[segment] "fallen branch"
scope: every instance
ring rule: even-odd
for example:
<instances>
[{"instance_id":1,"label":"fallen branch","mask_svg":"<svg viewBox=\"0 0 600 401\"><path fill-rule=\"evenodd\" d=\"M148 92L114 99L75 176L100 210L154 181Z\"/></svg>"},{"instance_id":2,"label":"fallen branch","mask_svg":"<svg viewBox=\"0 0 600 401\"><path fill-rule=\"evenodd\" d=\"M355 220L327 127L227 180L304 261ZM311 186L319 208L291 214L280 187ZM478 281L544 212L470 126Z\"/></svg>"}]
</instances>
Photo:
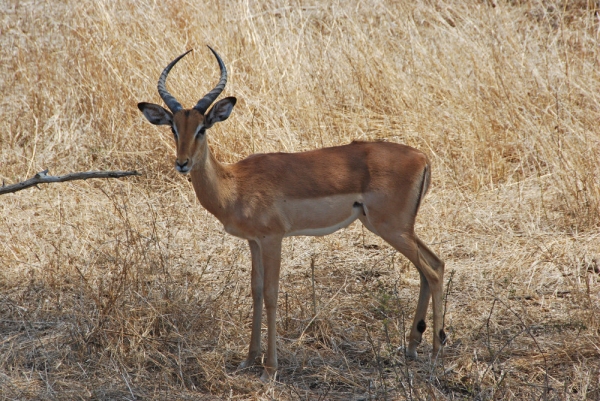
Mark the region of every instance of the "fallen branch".
<instances>
[{"instance_id":1,"label":"fallen branch","mask_svg":"<svg viewBox=\"0 0 600 401\"><path fill-rule=\"evenodd\" d=\"M0 188L0 195L19 191L39 184L46 183L63 182L75 180L85 180L91 178L119 178L134 175L141 175L141 173L134 171L98 171L78 172L60 176L54 176L48 175L48 169L38 173L33 177L25 181L10 185L2 185Z\"/></svg>"}]
</instances>

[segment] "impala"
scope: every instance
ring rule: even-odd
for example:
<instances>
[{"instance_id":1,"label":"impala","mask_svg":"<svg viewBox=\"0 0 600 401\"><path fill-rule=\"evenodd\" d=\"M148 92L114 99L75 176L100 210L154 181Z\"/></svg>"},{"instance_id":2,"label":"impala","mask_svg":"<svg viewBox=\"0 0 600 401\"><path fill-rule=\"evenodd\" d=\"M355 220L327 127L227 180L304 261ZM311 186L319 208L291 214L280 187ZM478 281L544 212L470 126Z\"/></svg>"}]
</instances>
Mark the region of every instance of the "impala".
<instances>
[{"instance_id":1,"label":"impala","mask_svg":"<svg viewBox=\"0 0 600 401\"><path fill-rule=\"evenodd\" d=\"M221 164L214 156L208 144L206 131L216 123L227 119L236 103L236 97L225 97L209 108L223 90L227 81L227 70L220 56L209 46L219 65L221 76L218 84L191 109L186 109L166 90L166 79L173 66L190 51L183 53L166 66L158 81L158 93L171 111L156 104L139 103L138 107L151 124L170 126L176 143L176 171L189 175L199 202L222 223L226 232L248 241L252 260L251 287L253 302L252 326L248 356L239 368L251 366L260 352L260 338L263 300L267 316L267 356L262 380L274 378L277 368L276 335L276 318L282 242L283 237L304 235L323 236L346 227L358 218L366 228L381 237L415 265L420 275L420 293L406 351L407 356L415 358L418 345L426 328L425 319L430 297L433 304L433 352L436 357L441 351L446 338L443 328L442 299L444 264L415 234L414 228L417 212L430 184L430 165L425 154L411 147L394 143L354 141L350 144L298 153L255 154L232 165Z\"/></svg>"}]
</instances>

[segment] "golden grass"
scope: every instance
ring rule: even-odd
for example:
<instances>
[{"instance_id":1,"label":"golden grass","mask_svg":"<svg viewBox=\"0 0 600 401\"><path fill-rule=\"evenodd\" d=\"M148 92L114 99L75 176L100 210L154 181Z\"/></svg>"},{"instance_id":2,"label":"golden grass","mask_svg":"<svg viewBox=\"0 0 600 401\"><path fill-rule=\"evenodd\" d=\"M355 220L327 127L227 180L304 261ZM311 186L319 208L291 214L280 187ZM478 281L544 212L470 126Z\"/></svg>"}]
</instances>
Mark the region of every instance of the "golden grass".
<instances>
[{"instance_id":1,"label":"golden grass","mask_svg":"<svg viewBox=\"0 0 600 401\"><path fill-rule=\"evenodd\" d=\"M301 400L434 399L521 399L592 400L600 398L600 128L600 22L595 0L391 1L250 1L232 2L67 0L54 1L7 1L0 3L0 178L9 185L48 167L53 175L95 169L135 169L144 172L143 178L54 184L0 197L0 399L278 399ZM381 139L409 144L427 152L433 163L433 186L420 212L418 233L447 262L446 323L449 342L444 360L432 365L430 330L420 349L421 360L409 361L395 351L407 335L418 291L418 275L410 263L358 224L324 238L293 238L285 241L278 320L280 367L279 383L264 386L258 381L259 367L238 374L234 368L246 356L250 327L249 253L245 243L224 233L218 222L198 205L188 180L173 171L174 149L169 131L148 125L135 106L140 101L159 102L155 81L165 64L189 47L196 50L174 69L167 85L184 106L190 107L216 83L219 70L205 44L215 47L231 72L226 94L240 99L230 119L209 132L212 147L220 161L233 162L255 152L298 151L363 139ZM314 322L310 265L314 258L318 315Z\"/></svg>"}]
</instances>

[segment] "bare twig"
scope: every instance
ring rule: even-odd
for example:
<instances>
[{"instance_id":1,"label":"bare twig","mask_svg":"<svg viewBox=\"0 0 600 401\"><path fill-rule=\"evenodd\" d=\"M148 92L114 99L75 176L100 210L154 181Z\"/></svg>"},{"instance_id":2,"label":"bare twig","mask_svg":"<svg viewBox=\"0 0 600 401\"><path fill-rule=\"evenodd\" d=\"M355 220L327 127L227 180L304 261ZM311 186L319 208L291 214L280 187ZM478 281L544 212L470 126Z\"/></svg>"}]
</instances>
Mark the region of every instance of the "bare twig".
<instances>
[{"instance_id":1,"label":"bare twig","mask_svg":"<svg viewBox=\"0 0 600 401\"><path fill-rule=\"evenodd\" d=\"M314 269L315 259L313 256L311 259L311 269L312 287L313 307L313 318L315 318L317 314L317 305L315 289L315 284Z\"/></svg>"},{"instance_id":2,"label":"bare twig","mask_svg":"<svg viewBox=\"0 0 600 401\"><path fill-rule=\"evenodd\" d=\"M93 171L72 173L61 176L54 176L48 175L48 169L38 173L33 177L25 181L10 185L4 185L0 187L0 195L19 191L39 184L46 183L63 182L75 180L84 180L92 178L119 178L134 175L141 175L141 173L134 171Z\"/></svg>"}]
</instances>

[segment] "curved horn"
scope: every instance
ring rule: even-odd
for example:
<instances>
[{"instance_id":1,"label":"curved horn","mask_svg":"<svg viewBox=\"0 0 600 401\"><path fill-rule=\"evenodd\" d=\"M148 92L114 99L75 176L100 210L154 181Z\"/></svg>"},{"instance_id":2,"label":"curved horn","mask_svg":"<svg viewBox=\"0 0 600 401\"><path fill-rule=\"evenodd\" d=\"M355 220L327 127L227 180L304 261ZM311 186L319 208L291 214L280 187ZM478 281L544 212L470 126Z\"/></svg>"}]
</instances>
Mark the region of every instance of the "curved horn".
<instances>
[{"instance_id":1,"label":"curved horn","mask_svg":"<svg viewBox=\"0 0 600 401\"><path fill-rule=\"evenodd\" d=\"M166 79L172 67L182 58L194 49L191 49L186 52L182 54L175 59L169 64L165 68L161 74L159 78L157 87L159 94L165 103L174 114L182 108L181 104L170 94L166 88Z\"/></svg>"},{"instance_id":2,"label":"curved horn","mask_svg":"<svg viewBox=\"0 0 600 401\"><path fill-rule=\"evenodd\" d=\"M225 66L222 60L218 54L209 46L208 46L211 51L214 55L218 61L221 73L221 78L217 85L207 94L203 98L199 100L194 109L198 110L202 114L204 114L208 108L216 99L224 89L227 81L227 71Z\"/></svg>"}]
</instances>

